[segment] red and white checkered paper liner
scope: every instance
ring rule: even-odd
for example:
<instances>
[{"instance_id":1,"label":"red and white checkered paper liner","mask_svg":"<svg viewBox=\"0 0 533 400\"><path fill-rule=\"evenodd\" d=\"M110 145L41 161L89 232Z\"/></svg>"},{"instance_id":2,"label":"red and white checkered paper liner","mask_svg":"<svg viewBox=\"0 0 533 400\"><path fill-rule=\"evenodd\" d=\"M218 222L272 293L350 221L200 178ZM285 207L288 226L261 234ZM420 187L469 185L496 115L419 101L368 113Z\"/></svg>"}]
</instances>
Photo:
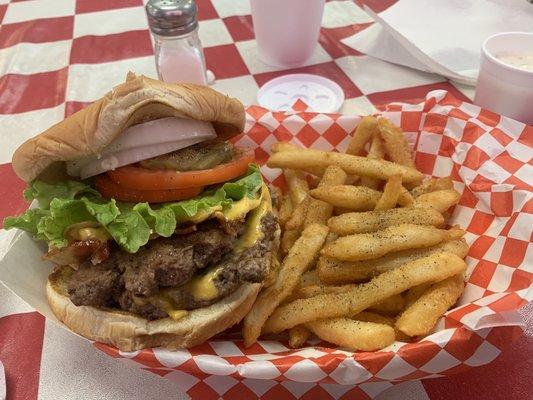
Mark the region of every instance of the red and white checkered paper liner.
<instances>
[{"instance_id":1,"label":"red and white checkered paper liner","mask_svg":"<svg viewBox=\"0 0 533 400\"><path fill-rule=\"evenodd\" d=\"M456 189L462 192L461 200L454 210L450 223L460 225L467 231L466 238L472 247L468 256L468 281L458 307L448 312L437 325L436 333L413 343L397 342L388 348L375 352L348 352L317 341L302 349L294 350L288 347L286 340L261 340L250 348L244 348L238 326L195 348L172 351L154 348L127 354L109 346L96 343L96 347L115 357L141 364L143 368L176 381L193 398L262 398L266 399L307 398L350 398L373 397L398 381L445 376L491 362L505 345L521 334L520 323L516 310L533 298L533 272L531 242L533 223L533 168L531 164L533 128L461 101L444 91L433 91L418 105L392 104L381 114L403 128L416 151L416 165L423 173L434 176L452 176ZM299 146L344 151L359 117L305 112L306 104L296 103L294 113L272 112L257 106L248 107L246 133L237 143L255 148L258 161L263 165L267 158L270 147L275 141L291 141ZM263 166L262 170L266 178L275 184L283 185L280 171Z\"/></svg>"}]
</instances>

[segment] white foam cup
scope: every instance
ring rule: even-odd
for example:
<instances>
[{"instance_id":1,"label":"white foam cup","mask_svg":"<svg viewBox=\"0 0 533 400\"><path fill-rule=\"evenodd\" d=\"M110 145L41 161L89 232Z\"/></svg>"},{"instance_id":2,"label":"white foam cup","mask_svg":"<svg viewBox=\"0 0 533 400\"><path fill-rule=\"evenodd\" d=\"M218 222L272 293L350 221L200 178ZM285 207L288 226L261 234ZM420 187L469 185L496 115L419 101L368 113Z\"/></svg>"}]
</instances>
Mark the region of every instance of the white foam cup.
<instances>
[{"instance_id":1,"label":"white foam cup","mask_svg":"<svg viewBox=\"0 0 533 400\"><path fill-rule=\"evenodd\" d=\"M312 55L318 41L325 0L251 0L251 5L253 22L259 57L265 64L283 68L293 68L303 65Z\"/></svg>"}]
</instances>

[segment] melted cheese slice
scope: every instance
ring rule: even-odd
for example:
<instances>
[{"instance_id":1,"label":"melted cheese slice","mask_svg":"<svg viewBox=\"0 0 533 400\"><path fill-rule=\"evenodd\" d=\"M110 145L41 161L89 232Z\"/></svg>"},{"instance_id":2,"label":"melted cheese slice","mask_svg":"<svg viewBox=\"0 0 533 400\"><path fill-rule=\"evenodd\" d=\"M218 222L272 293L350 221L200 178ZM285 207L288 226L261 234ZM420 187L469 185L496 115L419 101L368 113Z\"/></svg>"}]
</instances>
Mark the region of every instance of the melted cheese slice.
<instances>
[{"instance_id":1,"label":"melted cheese slice","mask_svg":"<svg viewBox=\"0 0 533 400\"><path fill-rule=\"evenodd\" d=\"M214 214L215 214L221 210L223 208L220 206L214 206L210 208L206 210L207 209L199 210L194 216L187 218L181 219L177 222L180 224L187 222L189 222L195 224L201 223L209 218Z\"/></svg>"},{"instance_id":2,"label":"melted cheese slice","mask_svg":"<svg viewBox=\"0 0 533 400\"><path fill-rule=\"evenodd\" d=\"M211 300L218 297L219 293L217 287L216 289L215 280L220 272L222 271L222 267L211 267L205 274L199 275L194 276L191 281L186 284L186 288L193 296L196 301L206 301Z\"/></svg>"},{"instance_id":3,"label":"melted cheese slice","mask_svg":"<svg viewBox=\"0 0 533 400\"><path fill-rule=\"evenodd\" d=\"M79 241L94 240L98 240L104 242L110 239L111 237L104 227L95 222L82 222L71 225L67 230L66 235L69 239Z\"/></svg>"},{"instance_id":4,"label":"melted cheese slice","mask_svg":"<svg viewBox=\"0 0 533 400\"><path fill-rule=\"evenodd\" d=\"M234 202L230 208L221 212L215 212L214 215L215 217L229 221L244 219L249 212L254 209L258 207L262 200L263 193L261 189L260 197L259 195L257 198L249 198L245 196L244 198L236 202Z\"/></svg>"},{"instance_id":5,"label":"melted cheese slice","mask_svg":"<svg viewBox=\"0 0 533 400\"><path fill-rule=\"evenodd\" d=\"M261 199L259 205L249 214L251 214L247 219L245 225L245 229L235 246L234 251L239 253L253 246L258 241L263 238L264 235L261 228L261 220L268 212L272 211L272 208L270 194L268 188L263 184L261 191Z\"/></svg>"},{"instance_id":6,"label":"melted cheese slice","mask_svg":"<svg viewBox=\"0 0 533 400\"><path fill-rule=\"evenodd\" d=\"M250 211L257 207L261 203L263 190L262 188L260 195L254 198L245 197L240 200L232 202L232 205L225 210L220 205L212 207L208 209L199 210L194 216L178 220L178 224L181 224L189 222L194 224L198 224L212 217L214 217L228 221L243 219Z\"/></svg>"},{"instance_id":7,"label":"melted cheese slice","mask_svg":"<svg viewBox=\"0 0 533 400\"><path fill-rule=\"evenodd\" d=\"M177 309L175 303L173 299L164 293L159 293L159 294L149 297L148 300L151 304L167 313L169 317L175 320L178 320L182 318L187 315L187 311L183 310Z\"/></svg>"}]
</instances>

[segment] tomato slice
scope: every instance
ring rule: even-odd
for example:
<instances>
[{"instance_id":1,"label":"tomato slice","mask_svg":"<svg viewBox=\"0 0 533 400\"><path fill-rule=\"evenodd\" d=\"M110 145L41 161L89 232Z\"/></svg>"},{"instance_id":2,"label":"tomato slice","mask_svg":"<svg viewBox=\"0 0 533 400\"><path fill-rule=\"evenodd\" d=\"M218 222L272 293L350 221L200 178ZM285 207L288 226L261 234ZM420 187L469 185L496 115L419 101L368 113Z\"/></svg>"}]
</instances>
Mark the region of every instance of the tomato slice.
<instances>
[{"instance_id":1,"label":"tomato slice","mask_svg":"<svg viewBox=\"0 0 533 400\"><path fill-rule=\"evenodd\" d=\"M169 170L153 170L133 165L124 166L108 172L109 176L113 181L121 186L126 188L146 190L179 189L189 188L214 184L228 181L246 173L249 163L254 162L254 153L252 149L243 149L236 148L238 155L231 161L211 169L203 170L181 172Z\"/></svg>"},{"instance_id":2,"label":"tomato slice","mask_svg":"<svg viewBox=\"0 0 533 400\"><path fill-rule=\"evenodd\" d=\"M106 174L95 176L95 184L96 188L104 197L113 198L117 200L128 202L142 202L157 203L174 201L192 198L197 195L203 190L202 186L192 187L194 188L154 190L143 190L127 188L118 184L109 178Z\"/></svg>"}]
</instances>

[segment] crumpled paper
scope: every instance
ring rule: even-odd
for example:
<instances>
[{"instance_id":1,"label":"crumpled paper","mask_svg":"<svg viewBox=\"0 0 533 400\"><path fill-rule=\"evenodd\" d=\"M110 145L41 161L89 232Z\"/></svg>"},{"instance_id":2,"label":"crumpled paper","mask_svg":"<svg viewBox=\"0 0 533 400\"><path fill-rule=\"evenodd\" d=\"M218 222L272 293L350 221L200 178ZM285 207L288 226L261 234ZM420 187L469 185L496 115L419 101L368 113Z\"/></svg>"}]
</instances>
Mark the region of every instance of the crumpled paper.
<instances>
[{"instance_id":1,"label":"crumpled paper","mask_svg":"<svg viewBox=\"0 0 533 400\"><path fill-rule=\"evenodd\" d=\"M483 41L493 34L509 31L533 31L533 5L526 0L448 0L444 1L426 0L401 0L378 15L366 6L364 10L375 19L376 23L361 32L342 40L344 44L368 55L387 61L416 69L439 74L464 84L475 85L479 68L481 48Z\"/></svg>"}]
</instances>

